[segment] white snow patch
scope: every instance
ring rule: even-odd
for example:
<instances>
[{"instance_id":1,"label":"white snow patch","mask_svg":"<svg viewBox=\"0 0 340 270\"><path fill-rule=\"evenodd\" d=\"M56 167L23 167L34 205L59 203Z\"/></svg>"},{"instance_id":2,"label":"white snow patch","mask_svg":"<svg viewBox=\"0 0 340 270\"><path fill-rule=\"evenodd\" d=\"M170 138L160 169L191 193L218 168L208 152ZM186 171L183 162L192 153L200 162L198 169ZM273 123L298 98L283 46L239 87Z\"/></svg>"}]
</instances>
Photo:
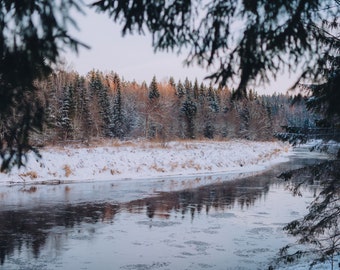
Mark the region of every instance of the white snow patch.
<instances>
[{"instance_id":1,"label":"white snow patch","mask_svg":"<svg viewBox=\"0 0 340 270\"><path fill-rule=\"evenodd\" d=\"M286 144L279 142L254 142L242 140L234 140L230 141L189 141L183 142L177 141L169 142L164 144L147 142L129 142L113 143L107 146L95 147L84 147L80 148L75 146L41 148L42 159L37 159L33 153L29 153L27 166L21 169L13 168L9 174L0 173L0 184L27 183L32 183L44 181L64 180L69 181L81 181L134 179L198 174L230 172L238 171L243 172L261 170L271 165L285 160L290 153L290 147Z\"/></svg>"}]
</instances>

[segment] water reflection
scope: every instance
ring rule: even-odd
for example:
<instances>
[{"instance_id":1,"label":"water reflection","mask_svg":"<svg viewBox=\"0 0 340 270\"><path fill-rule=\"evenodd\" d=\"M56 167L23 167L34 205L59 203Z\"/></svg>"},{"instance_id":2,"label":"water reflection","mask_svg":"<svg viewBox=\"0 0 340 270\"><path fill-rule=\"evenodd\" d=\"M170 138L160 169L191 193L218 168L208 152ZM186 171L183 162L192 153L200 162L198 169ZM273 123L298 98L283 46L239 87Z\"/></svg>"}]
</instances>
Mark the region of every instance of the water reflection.
<instances>
[{"instance_id":1,"label":"water reflection","mask_svg":"<svg viewBox=\"0 0 340 270\"><path fill-rule=\"evenodd\" d=\"M100 222L111 222L119 209L119 205L114 205L107 203L101 204L93 204L67 205L63 207L52 208L48 207L41 207L34 209L26 210L8 211L0 212L0 260L1 264L4 264L6 257L12 254L16 251L20 251L24 246L30 248L35 258L39 256L40 251L44 246L49 235L50 230L57 227L72 228L79 225L84 222L92 224Z\"/></svg>"},{"instance_id":2,"label":"water reflection","mask_svg":"<svg viewBox=\"0 0 340 270\"><path fill-rule=\"evenodd\" d=\"M116 214L121 211L125 211L129 213L144 214L151 219L156 217L167 219L174 213L180 214L182 218L189 213L192 220L197 215L203 213L209 214L210 210L219 211L224 211L237 206L242 209L247 208L253 205L255 201L266 195L272 182L277 180L271 171L264 174L237 180L230 181L198 188L174 192L162 192L157 196L131 201L127 203L116 204L108 203L85 203L73 205L58 205L54 207L39 207L27 210L18 210L4 211L0 212L0 260L1 264L5 263L6 258L16 251L22 250L23 246L29 247L35 258L39 257L40 251L45 245L50 232L54 228L60 227L65 228L81 227L83 223L90 224L103 223L109 223L113 222ZM59 241L57 245L62 245Z\"/></svg>"},{"instance_id":3,"label":"water reflection","mask_svg":"<svg viewBox=\"0 0 340 270\"><path fill-rule=\"evenodd\" d=\"M196 189L190 189L174 192L163 192L156 196L132 201L123 205L130 213L140 213L142 209L146 209L146 213L149 218L153 218L155 216L167 217L170 213L174 211L182 214L183 216L190 212L193 219L195 217L195 213L200 213L204 210L207 215L212 207L216 211L222 211L233 208L236 205L242 209L249 207L254 204L256 200L266 195L269 190L270 184L275 181L275 177L272 172L242 179L225 182L217 184L200 187Z\"/></svg>"},{"instance_id":4,"label":"water reflection","mask_svg":"<svg viewBox=\"0 0 340 270\"><path fill-rule=\"evenodd\" d=\"M209 185L172 192L159 192L154 196L122 202L113 202L112 199L104 202L95 202L41 205L27 208L17 208L0 211L0 269L18 269L8 267L16 264L15 260L16 256L22 258L21 263L31 256L23 253L23 251L31 253L35 259L41 258L41 254L49 245L55 252L63 249L71 239L74 240L76 234L85 236L91 239L97 237L97 229L103 226L109 226L115 223L119 215L132 215L131 219L139 219L134 226L148 225L150 228L156 224L148 221L153 220L160 221L164 220L169 223L158 223L159 227L179 225L187 216L193 222L211 214L222 213L224 218L237 217L233 209L237 208L238 213L253 208L258 201L265 201L268 194L273 187L283 190L285 184L278 182L277 175L285 168L280 165L265 173L235 180L224 181L222 177L218 183ZM209 237L217 232L225 222L208 228L208 224L203 224ZM111 235L104 237L116 237L121 232L125 233L124 223L114 229L114 233L109 229ZM234 255L248 258L249 254L244 254L243 250L236 250ZM249 241L242 238L232 240L241 243L247 246ZM260 235L265 227L258 228L254 227L253 231ZM257 211L254 216L270 215L264 211ZM191 240L183 243L191 246L197 240ZM278 225L278 221L273 218L271 226ZM225 252L225 248L218 246L215 250ZM171 244L172 239L168 238L163 241ZM275 234L273 227L266 230ZM130 220L125 226L132 226ZM134 241L131 245L137 245ZM182 252L182 256L188 253ZM166 262L160 262L161 266ZM235 221L236 227L239 223ZM271 249L267 248L266 252ZM288 164L284 166L292 166Z\"/></svg>"}]
</instances>

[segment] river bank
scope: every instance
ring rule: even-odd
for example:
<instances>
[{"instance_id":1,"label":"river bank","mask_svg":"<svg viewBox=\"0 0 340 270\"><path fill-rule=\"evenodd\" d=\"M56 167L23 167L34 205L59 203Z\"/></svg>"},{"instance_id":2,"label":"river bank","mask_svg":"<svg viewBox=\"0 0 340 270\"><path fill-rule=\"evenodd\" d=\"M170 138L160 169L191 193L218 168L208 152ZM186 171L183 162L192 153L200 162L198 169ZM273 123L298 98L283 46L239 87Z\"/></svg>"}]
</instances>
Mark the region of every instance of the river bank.
<instances>
[{"instance_id":1,"label":"river bank","mask_svg":"<svg viewBox=\"0 0 340 270\"><path fill-rule=\"evenodd\" d=\"M242 172L261 170L276 163L281 162L287 158L291 150L290 146L281 142L255 142L243 140L233 140L229 141L175 141L164 143L127 141L129 142L109 141L98 145L86 147L73 145L47 147L41 150L42 159L37 159L33 153L28 155L28 161L25 168L13 168L9 174L0 173L0 184L5 185L23 183L32 183L60 181L81 181L112 180L133 179L202 174L213 173L231 172L235 171Z\"/></svg>"}]
</instances>

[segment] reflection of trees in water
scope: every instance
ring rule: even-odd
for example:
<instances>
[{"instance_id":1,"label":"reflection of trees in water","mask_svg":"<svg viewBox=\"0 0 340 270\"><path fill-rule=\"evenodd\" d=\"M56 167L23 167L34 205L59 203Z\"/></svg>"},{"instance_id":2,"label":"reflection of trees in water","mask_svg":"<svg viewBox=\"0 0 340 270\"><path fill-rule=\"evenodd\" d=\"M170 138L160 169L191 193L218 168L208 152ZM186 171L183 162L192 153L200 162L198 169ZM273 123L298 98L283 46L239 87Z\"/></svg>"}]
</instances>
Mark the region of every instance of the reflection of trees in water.
<instances>
[{"instance_id":1,"label":"reflection of trees in water","mask_svg":"<svg viewBox=\"0 0 340 270\"><path fill-rule=\"evenodd\" d=\"M74 205L58 205L54 207L41 207L36 209L9 211L0 212L0 263L4 264L6 257L13 253L17 250L20 251L25 248L31 249L35 257L39 257L40 249L46 245L48 238L53 232L53 228L58 227L72 228L83 223L87 223L94 224L100 222L111 222L117 212L123 209L128 212L141 214L145 213L150 218L156 217L161 218L169 218L173 212L178 213L184 218L188 213L192 218L204 211L208 214L211 209L223 211L238 206L242 208L251 206L259 198L268 192L270 183L275 178L271 175L263 174L238 180L229 181L222 183L174 192L162 192L158 196L132 201L121 205L106 203L90 203ZM56 250L61 246L60 242L63 239L59 236L53 244Z\"/></svg>"},{"instance_id":2,"label":"reflection of trees in water","mask_svg":"<svg viewBox=\"0 0 340 270\"><path fill-rule=\"evenodd\" d=\"M6 256L8 256L18 250L19 252L26 247L26 248L31 249L33 254L36 258L39 257L40 250L45 244L50 232L54 227L61 226L68 228L71 228L83 222L90 223L104 222L113 220L114 216L119 209L119 206L106 203L100 204L88 204L61 206L57 206L54 208L43 208L27 210L8 211L0 212L0 265L4 264ZM59 245L57 241L55 245Z\"/></svg>"},{"instance_id":3,"label":"reflection of trees in water","mask_svg":"<svg viewBox=\"0 0 340 270\"><path fill-rule=\"evenodd\" d=\"M156 216L160 218L168 218L171 212L179 213L184 217L189 211L192 218L194 218L196 214L200 214L204 209L207 215L212 208L216 211L230 209L238 205L242 209L246 207L252 206L257 199L260 198L268 192L270 184L274 178L274 175L263 174L255 176L249 177L243 179L228 181L222 183L205 186L194 189L190 189L174 192L161 192L158 196L132 201L124 205L129 212L140 213L144 208L148 217L152 218Z\"/></svg>"}]
</instances>

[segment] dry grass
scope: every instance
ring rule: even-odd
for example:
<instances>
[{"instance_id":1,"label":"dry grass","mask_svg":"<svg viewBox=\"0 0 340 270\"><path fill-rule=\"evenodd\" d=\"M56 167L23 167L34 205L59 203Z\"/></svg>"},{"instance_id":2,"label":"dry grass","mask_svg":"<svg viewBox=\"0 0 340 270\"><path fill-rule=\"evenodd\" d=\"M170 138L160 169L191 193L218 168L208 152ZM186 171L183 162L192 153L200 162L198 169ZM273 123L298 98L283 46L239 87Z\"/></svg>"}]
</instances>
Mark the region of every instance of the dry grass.
<instances>
[{"instance_id":1,"label":"dry grass","mask_svg":"<svg viewBox=\"0 0 340 270\"><path fill-rule=\"evenodd\" d=\"M170 170L173 171L177 168L178 168L179 165L178 162L170 162Z\"/></svg>"},{"instance_id":2,"label":"dry grass","mask_svg":"<svg viewBox=\"0 0 340 270\"><path fill-rule=\"evenodd\" d=\"M65 172L65 177L69 177L72 173L72 171L69 165L65 164L63 167L63 169Z\"/></svg>"},{"instance_id":3,"label":"dry grass","mask_svg":"<svg viewBox=\"0 0 340 270\"><path fill-rule=\"evenodd\" d=\"M189 160L188 164L189 168L194 168L196 171L201 170L201 166L193 161L194 160Z\"/></svg>"},{"instance_id":4,"label":"dry grass","mask_svg":"<svg viewBox=\"0 0 340 270\"><path fill-rule=\"evenodd\" d=\"M111 175L121 174L122 173L118 170L112 169L110 171Z\"/></svg>"},{"instance_id":5,"label":"dry grass","mask_svg":"<svg viewBox=\"0 0 340 270\"><path fill-rule=\"evenodd\" d=\"M68 147L76 149L85 148L89 148L104 147L106 146L110 147L112 146L116 147L125 146L135 146L136 144L135 142L131 141L123 141L116 139L115 139L93 138L89 140L79 141L66 141L53 142L44 146L46 148L58 150L64 150L64 147Z\"/></svg>"},{"instance_id":6,"label":"dry grass","mask_svg":"<svg viewBox=\"0 0 340 270\"><path fill-rule=\"evenodd\" d=\"M201 170L203 168L200 166L201 165L196 163L192 160L191 160L187 161L188 162L182 164L181 167L184 169L189 168L193 168L197 171Z\"/></svg>"},{"instance_id":7,"label":"dry grass","mask_svg":"<svg viewBox=\"0 0 340 270\"><path fill-rule=\"evenodd\" d=\"M165 172L165 169L157 166L157 164L153 164L148 168L151 169L152 169L158 172Z\"/></svg>"},{"instance_id":8,"label":"dry grass","mask_svg":"<svg viewBox=\"0 0 340 270\"><path fill-rule=\"evenodd\" d=\"M88 141L66 141L53 143L45 146L45 148L54 149L57 151L65 151L65 147L78 148L84 148L84 147L89 149L99 147L134 147L144 149L148 149L157 148L164 149L171 148L171 143L177 143L182 146L181 148L189 150L192 149L197 149L199 143L209 143L207 144L216 143L221 143L230 142L232 139L228 138L217 137L213 139L199 138L193 140L191 139L182 139L168 140L164 140L164 138L157 138L149 140L146 139L130 140L127 141L116 139L93 138ZM286 150L288 152L288 146Z\"/></svg>"},{"instance_id":9,"label":"dry grass","mask_svg":"<svg viewBox=\"0 0 340 270\"><path fill-rule=\"evenodd\" d=\"M113 139L109 145L115 147L123 147L121 146L129 147L133 147L137 145L139 145L134 142L130 141L122 141L115 139L114 141Z\"/></svg>"},{"instance_id":10,"label":"dry grass","mask_svg":"<svg viewBox=\"0 0 340 270\"><path fill-rule=\"evenodd\" d=\"M99 173L102 173L108 170L107 166L104 166L103 168L99 170Z\"/></svg>"},{"instance_id":11,"label":"dry grass","mask_svg":"<svg viewBox=\"0 0 340 270\"><path fill-rule=\"evenodd\" d=\"M143 149L165 149L169 148L169 145L166 143L155 141L143 141L137 144L137 146L138 148Z\"/></svg>"},{"instance_id":12,"label":"dry grass","mask_svg":"<svg viewBox=\"0 0 340 270\"><path fill-rule=\"evenodd\" d=\"M23 177L30 177L32 179L36 179L38 176L37 172L33 171L28 171L30 172L23 173L18 176Z\"/></svg>"},{"instance_id":13,"label":"dry grass","mask_svg":"<svg viewBox=\"0 0 340 270\"><path fill-rule=\"evenodd\" d=\"M227 142L231 140L224 138L218 138L210 140L202 138L194 139L196 140L185 139L165 140L161 138L157 138L149 140L145 139L135 140L131 140L125 141L117 139L112 139L94 138L89 141L83 141L85 142L77 141L66 141L49 144L44 147L55 151L64 152L65 150L68 155L67 147L75 149L83 148L87 148L90 153L91 149L99 147L117 147L115 148L124 147L133 147L143 149L166 149L171 148L171 143L176 143L180 146L180 149L184 149L188 150L193 149L198 149L198 143L212 143Z\"/></svg>"}]
</instances>

